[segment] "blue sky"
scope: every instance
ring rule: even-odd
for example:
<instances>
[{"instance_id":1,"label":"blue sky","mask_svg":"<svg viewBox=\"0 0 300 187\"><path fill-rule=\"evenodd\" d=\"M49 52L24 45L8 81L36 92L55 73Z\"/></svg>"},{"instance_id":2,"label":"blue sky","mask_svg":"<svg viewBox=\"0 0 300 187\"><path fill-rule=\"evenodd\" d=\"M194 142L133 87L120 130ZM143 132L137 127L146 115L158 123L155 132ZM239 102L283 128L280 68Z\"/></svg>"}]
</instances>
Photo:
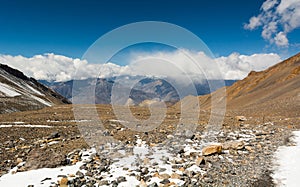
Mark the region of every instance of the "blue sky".
<instances>
[{"instance_id":1,"label":"blue sky","mask_svg":"<svg viewBox=\"0 0 300 187\"><path fill-rule=\"evenodd\" d=\"M189 30L202 39L216 56L227 56L233 52L237 52L241 54L250 55L256 53L266 53L273 52L286 56L294 54L299 51L300 32L297 28L288 34L288 38L291 44L290 47L278 47L274 45L270 45L266 40L261 37L261 28L254 29L253 31L244 29L244 24L248 22L251 17L259 14L261 5L265 0L245 0L241 1L231 0L190 0L186 1L156 0L147 1L133 0L124 1L112 0L95 1L59 0L46 1L34 0L20 1L12 0L10 1L2 1L0 8L0 54L19 55L30 57L37 54L52 53L64 55L72 58L76 57L80 58L88 47L103 34L118 27L132 22L152 20L169 22L183 27Z\"/></svg>"}]
</instances>

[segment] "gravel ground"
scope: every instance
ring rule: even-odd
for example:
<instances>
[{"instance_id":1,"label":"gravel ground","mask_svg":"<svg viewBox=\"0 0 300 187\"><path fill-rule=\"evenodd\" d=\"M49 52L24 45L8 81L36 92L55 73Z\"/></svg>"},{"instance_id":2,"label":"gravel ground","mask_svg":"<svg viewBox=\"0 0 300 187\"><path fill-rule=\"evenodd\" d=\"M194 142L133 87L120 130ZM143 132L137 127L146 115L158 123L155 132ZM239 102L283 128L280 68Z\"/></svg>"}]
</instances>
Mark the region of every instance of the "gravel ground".
<instances>
[{"instance_id":1,"label":"gravel ground","mask_svg":"<svg viewBox=\"0 0 300 187\"><path fill-rule=\"evenodd\" d=\"M51 158L51 162L47 164L42 158L48 158L48 154L43 151L28 156L25 164L19 166L17 172L25 171L27 167L33 169L44 167L55 167L61 165L71 165L83 161L82 157L87 157L78 171L71 174L60 177L58 181L53 181L51 186L63 186L64 182L71 186L154 186L274 186L270 176L271 172L273 156L278 146L291 144L287 139L291 132L285 128L270 123L266 123L261 125L251 125L245 124L235 127L225 126L217 133L210 135L204 132L197 132L191 136L188 136L184 133L179 133L167 136L162 143L154 144L147 140L147 136L143 136L143 140L137 134L135 141L126 144L112 145L95 148L93 152L89 155L82 154L85 149L77 149L69 153L64 158L64 155L57 155ZM54 133L49 136L47 140L50 147L61 142L60 135ZM215 142L208 142L208 136L215 136ZM221 146L220 150L213 149L214 146ZM204 151L208 148L213 148L207 153ZM38 166L37 157L42 164Z\"/></svg>"}]
</instances>

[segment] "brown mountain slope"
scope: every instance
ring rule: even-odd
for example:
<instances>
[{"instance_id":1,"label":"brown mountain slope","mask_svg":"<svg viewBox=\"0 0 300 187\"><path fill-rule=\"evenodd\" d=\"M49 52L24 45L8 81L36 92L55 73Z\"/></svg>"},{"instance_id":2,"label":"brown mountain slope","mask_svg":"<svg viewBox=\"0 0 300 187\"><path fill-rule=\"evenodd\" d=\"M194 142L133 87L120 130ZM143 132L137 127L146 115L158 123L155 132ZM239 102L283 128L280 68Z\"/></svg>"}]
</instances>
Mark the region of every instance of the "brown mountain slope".
<instances>
[{"instance_id":1,"label":"brown mountain slope","mask_svg":"<svg viewBox=\"0 0 300 187\"><path fill-rule=\"evenodd\" d=\"M237 82L231 86L226 88L227 111L228 110L240 111L237 113L251 113L251 115L263 115L299 117L300 115L300 53L261 72L250 72L246 78ZM199 96L202 109L210 109L211 105L211 95ZM216 95L222 91L223 88L212 93Z\"/></svg>"},{"instance_id":2,"label":"brown mountain slope","mask_svg":"<svg viewBox=\"0 0 300 187\"><path fill-rule=\"evenodd\" d=\"M6 65L0 64L0 113L6 113L18 111L22 111L40 109L46 106L51 106L57 104L65 104L70 103L69 101L59 94L41 84L34 79L26 76L21 72Z\"/></svg>"}]
</instances>

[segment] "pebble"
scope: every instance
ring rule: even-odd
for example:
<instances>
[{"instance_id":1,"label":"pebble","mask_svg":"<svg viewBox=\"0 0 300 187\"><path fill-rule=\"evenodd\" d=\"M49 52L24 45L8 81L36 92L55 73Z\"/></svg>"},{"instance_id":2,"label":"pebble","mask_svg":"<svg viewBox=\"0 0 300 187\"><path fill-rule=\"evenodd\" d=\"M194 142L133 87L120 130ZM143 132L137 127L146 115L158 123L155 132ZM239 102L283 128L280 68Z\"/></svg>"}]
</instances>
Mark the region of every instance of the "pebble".
<instances>
[{"instance_id":1,"label":"pebble","mask_svg":"<svg viewBox=\"0 0 300 187\"><path fill-rule=\"evenodd\" d=\"M117 178L117 183L125 182L126 180L127 179L123 176L121 176Z\"/></svg>"},{"instance_id":2,"label":"pebble","mask_svg":"<svg viewBox=\"0 0 300 187\"><path fill-rule=\"evenodd\" d=\"M59 183L60 185L60 187L68 187L68 178L65 178L65 177L61 179Z\"/></svg>"},{"instance_id":3,"label":"pebble","mask_svg":"<svg viewBox=\"0 0 300 187\"><path fill-rule=\"evenodd\" d=\"M82 172L78 171L77 170L76 175L80 178L84 178L84 174Z\"/></svg>"},{"instance_id":4,"label":"pebble","mask_svg":"<svg viewBox=\"0 0 300 187\"><path fill-rule=\"evenodd\" d=\"M169 184L170 183L169 179L163 179L163 180L159 182L162 184Z\"/></svg>"}]
</instances>

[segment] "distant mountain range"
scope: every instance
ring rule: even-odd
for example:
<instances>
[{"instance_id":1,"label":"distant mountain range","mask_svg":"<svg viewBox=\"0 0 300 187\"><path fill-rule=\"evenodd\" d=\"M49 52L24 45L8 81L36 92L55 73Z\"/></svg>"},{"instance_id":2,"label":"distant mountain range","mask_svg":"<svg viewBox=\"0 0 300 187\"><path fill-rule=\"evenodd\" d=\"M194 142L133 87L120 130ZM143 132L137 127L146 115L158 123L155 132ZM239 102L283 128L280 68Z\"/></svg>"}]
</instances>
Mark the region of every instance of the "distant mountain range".
<instances>
[{"instance_id":1,"label":"distant mountain range","mask_svg":"<svg viewBox=\"0 0 300 187\"><path fill-rule=\"evenodd\" d=\"M6 65L0 64L0 113L4 113L29 110L40 109L46 106L51 106L55 104L66 104L70 102L62 96L40 83L34 79L26 76L21 72Z\"/></svg>"},{"instance_id":2,"label":"distant mountain range","mask_svg":"<svg viewBox=\"0 0 300 187\"><path fill-rule=\"evenodd\" d=\"M208 81L203 81L203 83L196 83L193 85L183 85L175 89L169 82L164 79L135 76L125 76L123 77L118 77L118 80L122 79L124 82L116 81L116 77L108 78L99 78L95 79L91 78L83 80L76 80L76 85L82 85L80 88L76 86L75 91L73 88L74 80L69 81L65 82L49 82L44 80L40 80L41 83L46 85L55 91L59 93L71 101L74 94L77 95L83 90L90 90L91 87L95 86L95 104L111 104L111 96L113 87L117 87L119 91L120 90L125 90L129 87L126 83L129 80L140 80L131 90L128 100L124 101L122 104L129 102L134 105L140 104L144 101L153 99L166 102L166 103L171 105L179 101L180 97L176 90L177 89L183 90L184 93L181 98L194 93L190 91L191 86L195 86L196 92L198 92L193 95L204 95L216 90L222 86L214 86L213 90L210 90ZM224 84L227 86L231 85L237 80L225 80ZM90 98L82 98L85 96L81 96L83 103ZM211 81L210 84L217 83L221 81ZM117 97L125 97L120 92Z\"/></svg>"}]
</instances>

